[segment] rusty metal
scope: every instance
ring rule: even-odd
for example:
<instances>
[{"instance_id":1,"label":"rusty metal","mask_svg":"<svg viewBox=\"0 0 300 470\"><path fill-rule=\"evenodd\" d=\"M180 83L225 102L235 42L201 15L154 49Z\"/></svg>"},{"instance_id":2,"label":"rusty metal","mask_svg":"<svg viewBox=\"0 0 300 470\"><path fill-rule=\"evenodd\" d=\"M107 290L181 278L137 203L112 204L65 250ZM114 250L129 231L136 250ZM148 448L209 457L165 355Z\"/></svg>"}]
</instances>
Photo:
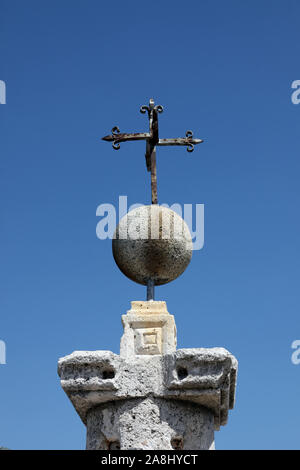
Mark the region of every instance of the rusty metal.
<instances>
[{"instance_id":1,"label":"rusty metal","mask_svg":"<svg viewBox=\"0 0 300 470\"><path fill-rule=\"evenodd\" d=\"M149 123L149 133L120 133L119 127L115 126L112 130L112 134L103 137L102 140L106 141L113 142L112 146L117 151L120 147L120 143L127 141L131 141L146 140L146 152L145 156L147 169L151 174L151 196L152 204L158 204L157 191L156 157L156 146L186 146L188 152L192 152L194 150L194 146L203 142L203 140L193 138L193 132L189 130L186 132L186 136L182 138L166 139L159 139L158 120L158 114L163 112L163 108L160 104L155 106L154 100L150 98L149 106L142 106L139 111L143 114L148 113Z\"/></svg>"},{"instance_id":2,"label":"rusty metal","mask_svg":"<svg viewBox=\"0 0 300 470\"><path fill-rule=\"evenodd\" d=\"M153 279L149 279L147 282L147 301L153 301L154 299L154 283Z\"/></svg>"}]
</instances>

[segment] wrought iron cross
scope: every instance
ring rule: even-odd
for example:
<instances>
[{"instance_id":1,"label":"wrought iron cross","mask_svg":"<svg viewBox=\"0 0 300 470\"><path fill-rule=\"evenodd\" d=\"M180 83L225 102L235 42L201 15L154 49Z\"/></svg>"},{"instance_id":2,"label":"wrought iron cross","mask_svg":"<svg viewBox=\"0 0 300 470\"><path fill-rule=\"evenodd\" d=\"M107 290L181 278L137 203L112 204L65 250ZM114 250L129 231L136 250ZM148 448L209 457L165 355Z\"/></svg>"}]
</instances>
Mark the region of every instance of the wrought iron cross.
<instances>
[{"instance_id":1,"label":"wrought iron cross","mask_svg":"<svg viewBox=\"0 0 300 470\"><path fill-rule=\"evenodd\" d=\"M112 134L103 137L102 140L113 142L113 148L117 151L120 147L120 143L127 141L146 140L146 154L145 154L147 170L151 173L151 182L152 204L158 204L157 191L156 157L156 146L187 146L187 151L191 153L194 149L194 145L204 142L200 139L193 139L193 131L187 130L185 138L163 139L159 139L158 124L158 113L163 113L163 108L160 104L155 106L154 100L150 98L149 106L142 106L139 111L143 114L148 113L149 121L149 133L120 133L119 127L115 126L112 130Z\"/></svg>"}]
</instances>

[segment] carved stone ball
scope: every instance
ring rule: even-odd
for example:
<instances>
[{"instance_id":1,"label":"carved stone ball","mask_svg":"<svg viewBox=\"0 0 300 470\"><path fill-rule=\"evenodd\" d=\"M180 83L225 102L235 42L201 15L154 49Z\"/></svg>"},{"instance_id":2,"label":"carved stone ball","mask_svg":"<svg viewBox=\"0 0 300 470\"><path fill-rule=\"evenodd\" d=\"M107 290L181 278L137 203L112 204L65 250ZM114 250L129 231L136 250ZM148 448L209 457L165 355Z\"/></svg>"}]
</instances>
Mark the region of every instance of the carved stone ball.
<instances>
[{"instance_id":1,"label":"carved stone ball","mask_svg":"<svg viewBox=\"0 0 300 470\"><path fill-rule=\"evenodd\" d=\"M121 220L115 231L112 246L114 259L120 270L130 279L140 284L146 285L148 280L152 279L155 285L161 285L172 281L182 274L191 260L193 247L191 235L188 227L184 220L175 212L168 208L157 205L140 206L126 214Z\"/></svg>"}]
</instances>

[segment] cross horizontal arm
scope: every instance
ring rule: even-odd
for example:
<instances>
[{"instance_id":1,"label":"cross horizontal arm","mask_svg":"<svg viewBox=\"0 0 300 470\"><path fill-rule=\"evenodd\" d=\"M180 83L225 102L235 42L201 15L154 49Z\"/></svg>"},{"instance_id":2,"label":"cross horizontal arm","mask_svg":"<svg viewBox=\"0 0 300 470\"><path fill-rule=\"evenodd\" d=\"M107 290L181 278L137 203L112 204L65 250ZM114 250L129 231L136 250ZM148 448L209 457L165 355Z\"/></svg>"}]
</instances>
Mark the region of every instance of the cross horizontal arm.
<instances>
[{"instance_id":1,"label":"cross horizontal arm","mask_svg":"<svg viewBox=\"0 0 300 470\"><path fill-rule=\"evenodd\" d=\"M195 139L179 138L176 138L172 139L159 139L157 145L163 146L172 145L176 145L180 146L181 145L198 144L203 142L203 140L199 139Z\"/></svg>"},{"instance_id":2,"label":"cross horizontal arm","mask_svg":"<svg viewBox=\"0 0 300 470\"><path fill-rule=\"evenodd\" d=\"M187 146L187 151L192 152L194 149L194 145L196 145L203 142L203 140L201 139L197 139L193 138L193 135L191 131L187 131L186 135L187 136L183 138L165 139L161 139L160 138L156 145L163 146Z\"/></svg>"},{"instance_id":3,"label":"cross horizontal arm","mask_svg":"<svg viewBox=\"0 0 300 470\"><path fill-rule=\"evenodd\" d=\"M119 129L115 126L112 130L112 134L103 137L102 140L106 141L110 141L113 142L113 148L115 149L119 149L120 147L120 142L131 141L146 140L150 138L150 133L120 133Z\"/></svg>"}]
</instances>

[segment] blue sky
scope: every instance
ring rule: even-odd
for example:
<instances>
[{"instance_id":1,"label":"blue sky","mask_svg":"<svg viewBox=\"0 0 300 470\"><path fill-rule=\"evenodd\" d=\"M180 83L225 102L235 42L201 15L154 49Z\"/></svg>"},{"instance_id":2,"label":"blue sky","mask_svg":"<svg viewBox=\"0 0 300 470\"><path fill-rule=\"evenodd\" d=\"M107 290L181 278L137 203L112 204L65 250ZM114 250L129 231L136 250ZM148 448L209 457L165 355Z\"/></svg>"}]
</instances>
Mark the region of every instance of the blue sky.
<instances>
[{"instance_id":1,"label":"blue sky","mask_svg":"<svg viewBox=\"0 0 300 470\"><path fill-rule=\"evenodd\" d=\"M147 119L137 111L152 97L166 108L160 118L160 137L182 137L188 128L206 141L189 154L182 148L158 148L158 201L166 203L201 203L205 205L205 244L202 250L194 252L192 262L184 274L174 282L157 289L157 299L166 300L169 312L175 315L178 332L178 348L224 346L240 360L235 410L231 411L228 424L215 434L218 449L299 449L299 401L300 367L291 363L291 343L300 337L299 306L300 105L291 104L291 83L300 78L299 2L295 0L207 1L146 1L44 0L1 0L0 37L0 79L7 83L7 105L0 105L1 210L1 310L0 337L7 345L7 365L0 365L0 445L15 449L84 449L86 430L60 386L56 370L58 358L77 350L112 350L118 354L122 316L130 307L130 301L144 299L145 289L124 277L113 262L110 240L100 241L96 236L96 207L102 203L117 204L119 195L127 195L129 204L150 202L149 177L145 167L143 142L123 144L118 152L99 139L117 124L122 131L146 131Z\"/></svg>"}]
</instances>

